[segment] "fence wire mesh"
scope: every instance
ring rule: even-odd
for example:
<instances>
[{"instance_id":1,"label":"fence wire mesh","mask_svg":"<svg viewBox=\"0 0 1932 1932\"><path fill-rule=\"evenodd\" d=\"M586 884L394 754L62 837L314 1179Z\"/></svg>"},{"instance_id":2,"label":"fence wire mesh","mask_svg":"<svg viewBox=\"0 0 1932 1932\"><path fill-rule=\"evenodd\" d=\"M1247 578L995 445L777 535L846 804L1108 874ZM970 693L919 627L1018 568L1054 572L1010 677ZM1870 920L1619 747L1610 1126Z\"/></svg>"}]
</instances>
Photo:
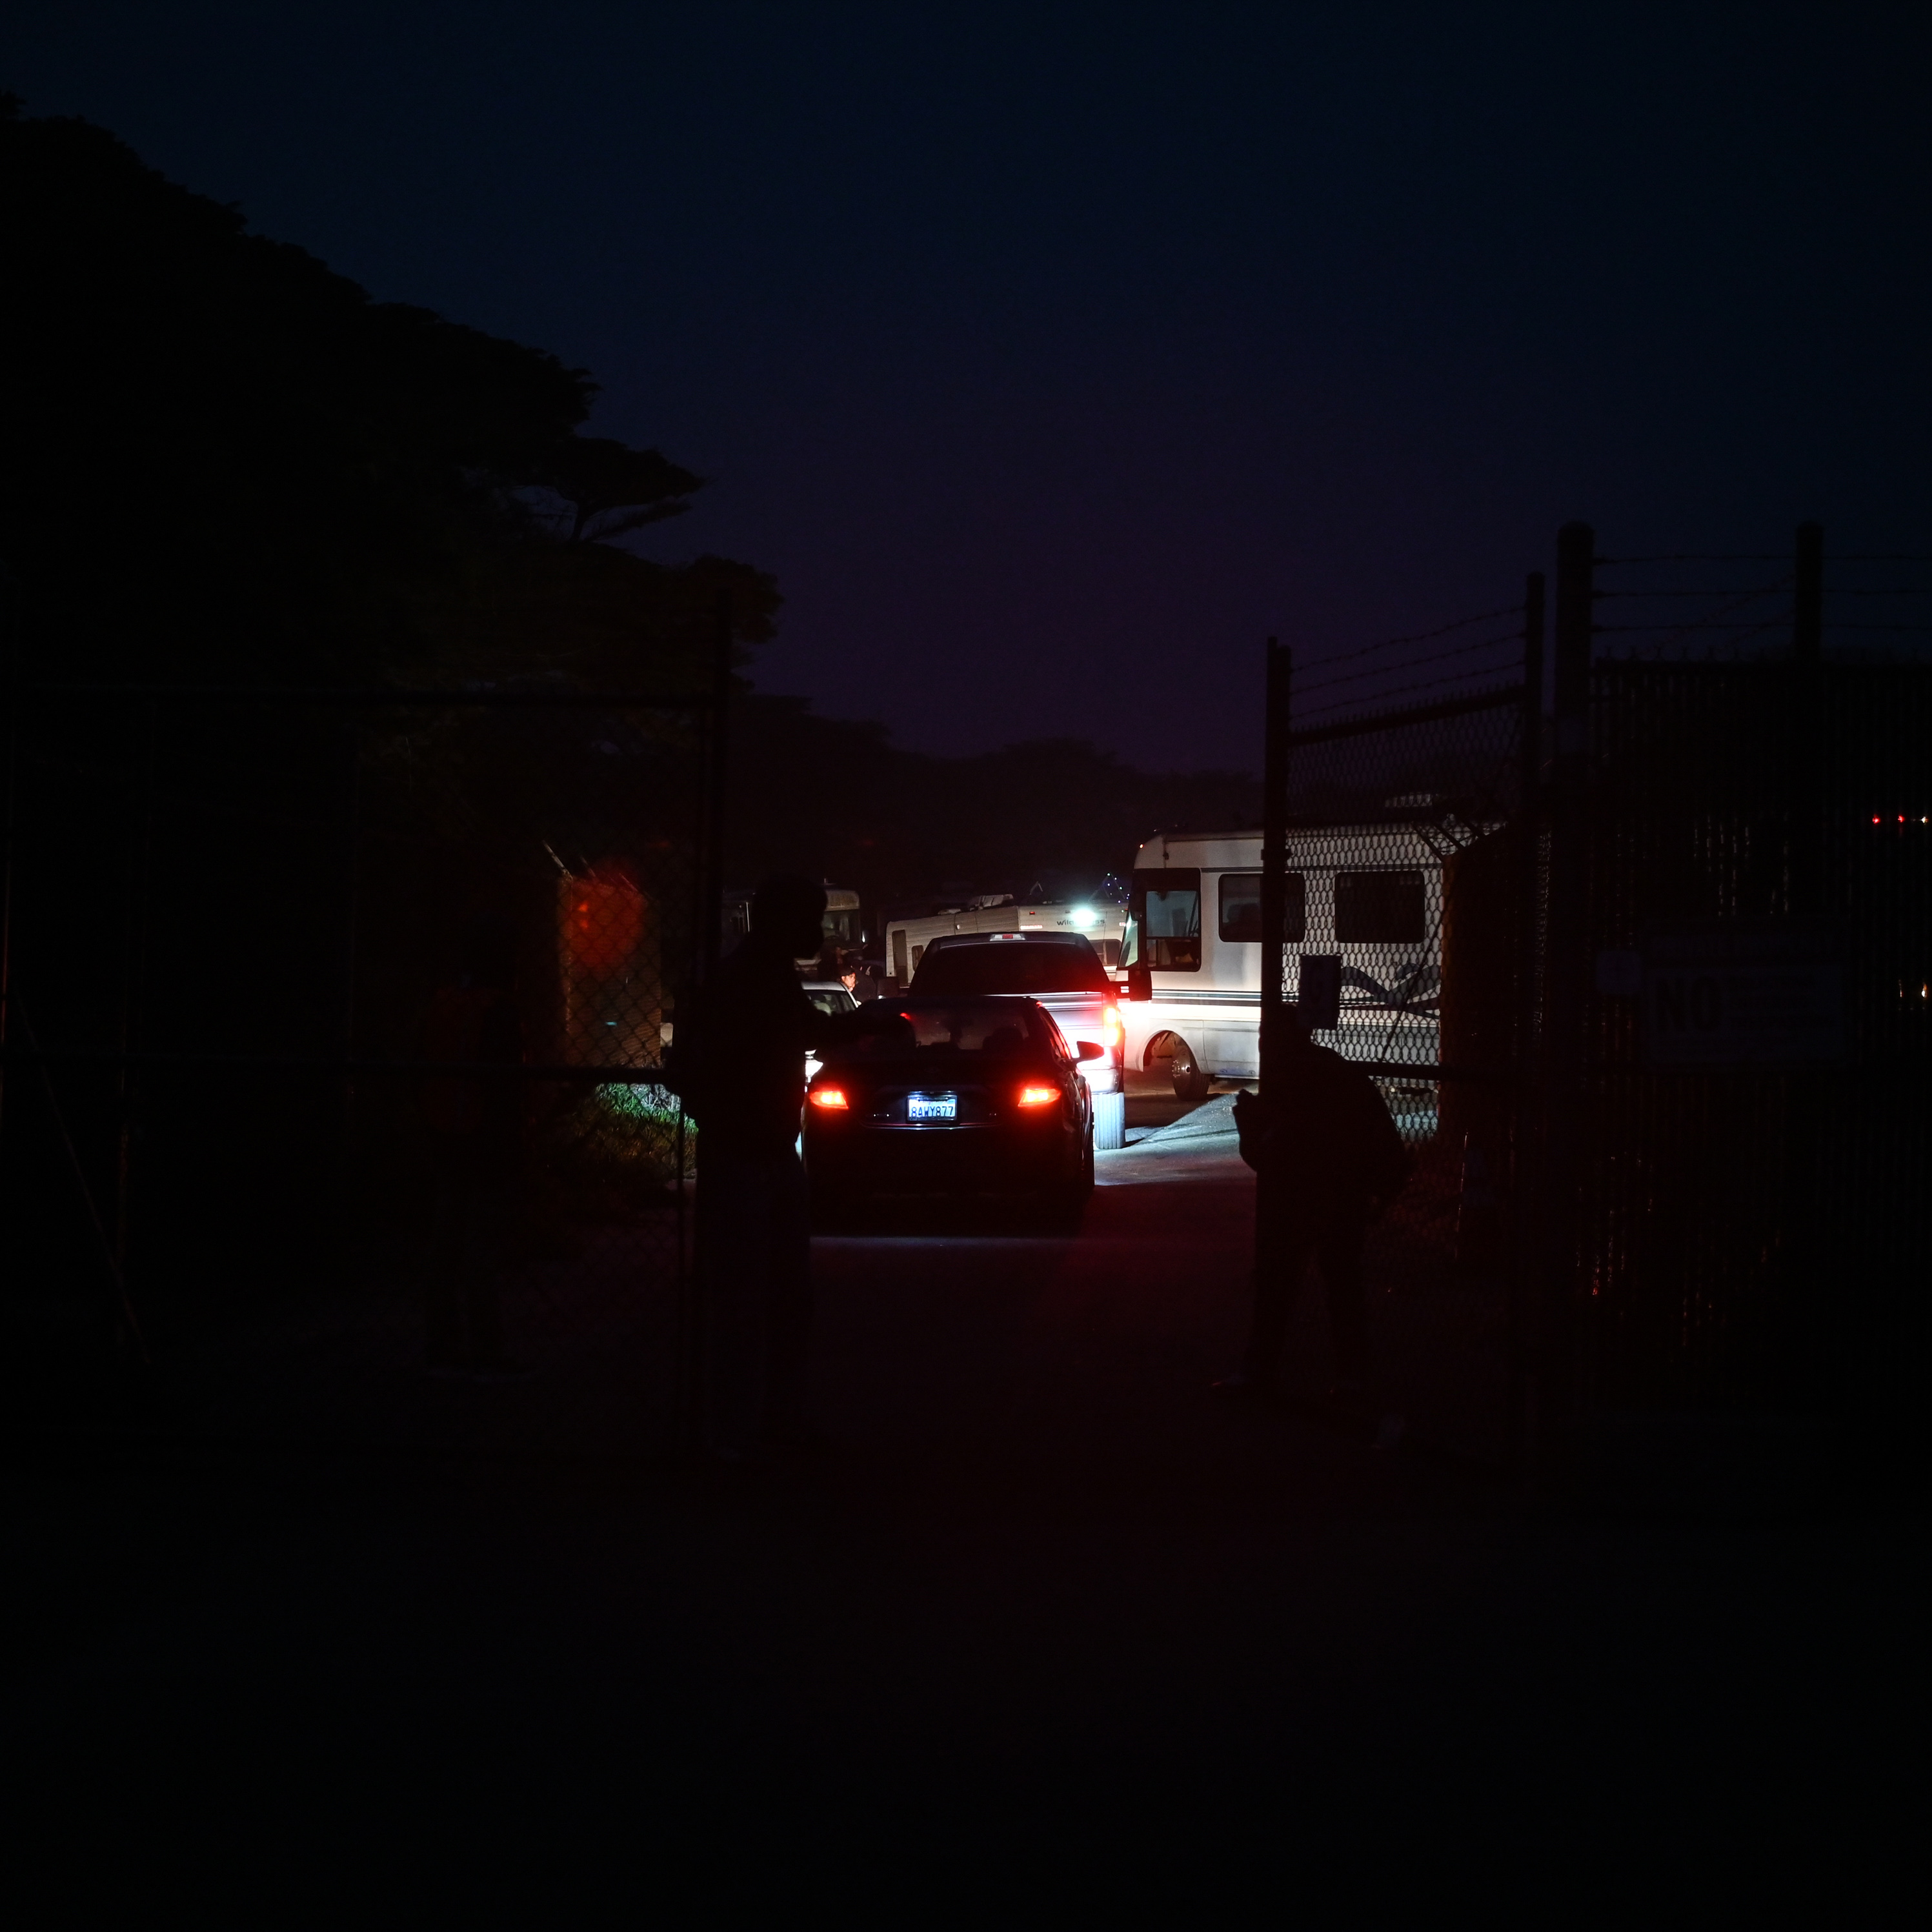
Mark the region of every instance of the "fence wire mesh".
<instances>
[{"instance_id":1,"label":"fence wire mesh","mask_svg":"<svg viewBox=\"0 0 1932 1932\"><path fill-rule=\"evenodd\" d=\"M659 1078L676 989L696 971L716 886L704 802L710 708L545 690L425 695L32 693L12 698L4 1111L0 1117L0 1200L13 1256L4 1304L15 1413L84 1426L135 1362L145 1423L188 1434L443 1449L643 1453L668 1440L675 1424L692 1131Z\"/></svg>"},{"instance_id":2,"label":"fence wire mesh","mask_svg":"<svg viewBox=\"0 0 1932 1932\"><path fill-rule=\"evenodd\" d=\"M1370 1354L1378 1393L1420 1436L1476 1457L1498 1461L1507 1453L1514 1357L1509 1228L1526 955L1524 920L1536 853L1524 813L1526 691L1520 682L1290 732L1285 997L1297 998L1304 956L1340 956L1340 1024L1315 1039L1370 1070L1414 1160L1409 1184L1370 1234L1366 1252ZM1305 1287L1290 1330L1286 1384L1292 1394L1318 1398L1332 1378L1328 1322L1319 1296Z\"/></svg>"},{"instance_id":3,"label":"fence wire mesh","mask_svg":"<svg viewBox=\"0 0 1932 1932\"><path fill-rule=\"evenodd\" d=\"M1579 1105L1586 1150L1574 1212L1583 1395L1594 1408L1814 1408L1886 1378L1918 1301L1931 1148L1922 1094L1932 1048L1932 832L1924 748L1932 722L1932 670L1919 665L1798 662L1598 664L1592 678L1587 843L1589 953L1594 964Z\"/></svg>"}]
</instances>

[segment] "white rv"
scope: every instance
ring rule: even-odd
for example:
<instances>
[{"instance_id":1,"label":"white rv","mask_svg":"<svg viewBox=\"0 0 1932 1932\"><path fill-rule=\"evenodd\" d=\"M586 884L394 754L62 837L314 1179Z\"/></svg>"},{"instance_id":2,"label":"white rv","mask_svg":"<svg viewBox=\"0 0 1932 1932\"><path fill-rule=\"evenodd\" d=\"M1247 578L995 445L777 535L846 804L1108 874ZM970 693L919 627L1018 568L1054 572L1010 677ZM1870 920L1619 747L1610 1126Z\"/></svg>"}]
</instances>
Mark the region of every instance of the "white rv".
<instances>
[{"instance_id":1,"label":"white rv","mask_svg":"<svg viewBox=\"0 0 1932 1932\"><path fill-rule=\"evenodd\" d=\"M1412 1066L1424 1079L1438 1058L1438 1010L1442 965L1443 861L1462 840L1428 826L1408 823L1297 828L1288 835L1286 989L1294 997L1301 954L1340 956L1342 990L1340 1028L1322 1039L1349 1058L1387 1066L1392 1075ZM1146 967L1150 998L1132 999L1122 1006L1126 1064L1146 1072L1169 1069L1177 1094L1202 1098L1214 1078L1251 1082L1257 1077L1261 980L1261 833L1157 836L1136 856L1122 957L1126 968Z\"/></svg>"},{"instance_id":2,"label":"white rv","mask_svg":"<svg viewBox=\"0 0 1932 1932\"><path fill-rule=\"evenodd\" d=\"M860 895L854 890L825 883L826 907L820 923L825 946L856 951L866 938ZM748 888L728 888L723 898L722 931L724 946L727 952L750 930L753 892ZM824 948L820 953L796 962L802 970L826 956Z\"/></svg>"},{"instance_id":3,"label":"white rv","mask_svg":"<svg viewBox=\"0 0 1932 1932\"><path fill-rule=\"evenodd\" d=\"M1117 976L1120 967L1125 914L1118 907L1063 903L1019 905L1006 897L976 899L925 917L892 921L886 925L885 938L886 971L901 990L908 986L926 945L936 938L962 933L1041 931L1080 933L1090 940L1111 975Z\"/></svg>"}]
</instances>

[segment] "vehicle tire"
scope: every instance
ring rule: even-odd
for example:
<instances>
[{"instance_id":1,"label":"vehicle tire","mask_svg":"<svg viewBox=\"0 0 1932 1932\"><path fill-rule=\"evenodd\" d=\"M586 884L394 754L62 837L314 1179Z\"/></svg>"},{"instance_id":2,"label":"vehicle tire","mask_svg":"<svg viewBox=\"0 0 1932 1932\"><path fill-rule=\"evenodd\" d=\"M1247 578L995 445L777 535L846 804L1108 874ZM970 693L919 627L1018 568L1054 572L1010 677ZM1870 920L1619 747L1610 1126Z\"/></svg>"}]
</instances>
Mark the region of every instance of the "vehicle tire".
<instances>
[{"instance_id":1,"label":"vehicle tire","mask_svg":"<svg viewBox=\"0 0 1932 1932\"><path fill-rule=\"evenodd\" d=\"M1170 1067L1172 1082L1177 1099L1197 1102L1208 1098L1212 1078L1198 1064L1187 1043L1178 1035L1173 1036Z\"/></svg>"},{"instance_id":2,"label":"vehicle tire","mask_svg":"<svg viewBox=\"0 0 1932 1932\"><path fill-rule=\"evenodd\" d=\"M1095 1159L1090 1133L1076 1178L1047 1198L1039 1210L1039 1224L1044 1232L1061 1236L1077 1235L1081 1230L1085 1211L1095 1186Z\"/></svg>"}]
</instances>

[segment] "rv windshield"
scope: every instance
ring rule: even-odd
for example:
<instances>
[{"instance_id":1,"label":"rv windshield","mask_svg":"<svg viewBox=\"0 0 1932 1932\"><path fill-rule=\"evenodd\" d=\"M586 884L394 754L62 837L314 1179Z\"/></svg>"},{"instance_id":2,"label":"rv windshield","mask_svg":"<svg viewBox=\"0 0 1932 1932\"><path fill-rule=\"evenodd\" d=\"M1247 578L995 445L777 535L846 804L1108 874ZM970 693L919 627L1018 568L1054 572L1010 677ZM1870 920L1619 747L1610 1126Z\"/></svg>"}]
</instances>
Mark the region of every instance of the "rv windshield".
<instances>
[{"instance_id":1,"label":"rv windshield","mask_svg":"<svg viewBox=\"0 0 1932 1932\"><path fill-rule=\"evenodd\" d=\"M1112 988L1099 958L1088 941L1042 943L1017 939L928 949L914 980L914 990L922 995L1108 994Z\"/></svg>"},{"instance_id":2,"label":"rv windshield","mask_svg":"<svg viewBox=\"0 0 1932 1932\"><path fill-rule=\"evenodd\" d=\"M1133 875L1130 908L1136 952L1130 963L1143 964L1156 970L1198 970L1202 963L1199 869L1170 868L1163 869L1137 869Z\"/></svg>"}]
</instances>

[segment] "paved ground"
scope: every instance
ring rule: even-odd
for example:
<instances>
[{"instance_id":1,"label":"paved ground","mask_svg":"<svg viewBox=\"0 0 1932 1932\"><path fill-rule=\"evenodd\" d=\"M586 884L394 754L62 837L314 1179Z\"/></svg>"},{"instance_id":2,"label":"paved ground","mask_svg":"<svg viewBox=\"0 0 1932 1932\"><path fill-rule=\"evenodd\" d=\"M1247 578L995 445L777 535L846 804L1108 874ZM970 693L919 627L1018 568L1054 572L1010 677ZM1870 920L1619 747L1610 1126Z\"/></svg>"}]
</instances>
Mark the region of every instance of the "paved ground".
<instances>
[{"instance_id":1,"label":"paved ground","mask_svg":"<svg viewBox=\"0 0 1932 1932\"><path fill-rule=\"evenodd\" d=\"M919 1923L966 1912L1084 1921L1126 1905L1169 1917L1516 1914L1544 1920L1676 1918L1823 1886L1842 1920L1896 1859L1916 1780L1905 1608L1916 1578L1916 1528L1880 1512L1762 1510L1732 1520L1528 1511L1508 1490L1285 1415L1221 1407L1203 1392L1238 1340L1249 1190L1211 1112L1112 1157L1080 1240L890 1234L820 1243L820 1405L837 1450L736 1484L571 1468L228 1456L31 1468L10 1480L4 1722L28 1860L54 1861L73 1909L103 1882L158 1905L242 1884L265 1920L338 1892L358 1920L416 1915L562 1920L586 1888L674 1923L802 1915Z\"/></svg>"}]
</instances>

